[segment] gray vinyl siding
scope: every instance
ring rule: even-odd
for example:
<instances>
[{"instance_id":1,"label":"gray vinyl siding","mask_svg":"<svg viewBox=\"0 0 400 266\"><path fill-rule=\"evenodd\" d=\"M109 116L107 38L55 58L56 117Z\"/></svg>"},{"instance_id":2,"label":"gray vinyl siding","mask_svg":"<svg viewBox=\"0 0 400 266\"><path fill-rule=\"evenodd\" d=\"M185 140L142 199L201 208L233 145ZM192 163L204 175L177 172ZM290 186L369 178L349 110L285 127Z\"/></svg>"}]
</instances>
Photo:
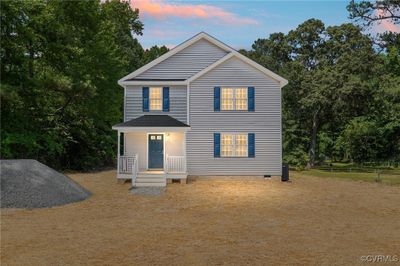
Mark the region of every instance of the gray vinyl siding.
<instances>
[{"instance_id":1,"label":"gray vinyl siding","mask_svg":"<svg viewBox=\"0 0 400 266\"><path fill-rule=\"evenodd\" d=\"M281 165L282 161L281 144L281 90L278 83L261 72L236 58L232 58L222 64L190 84L190 121L191 129L187 134L187 149L188 171L190 175L281 175ZM235 132L255 133L255 158L213 158L213 136L214 132ZM226 111L214 112L214 86L247 87L251 86L255 87L255 112L233 111Z\"/></svg>"},{"instance_id":2,"label":"gray vinyl siding","mask_svg":"<svg viewBox=\"0 0 400 266\"><path fill-rule=\"evenodd\" d=\"M186 86L173 86L169 86L170 108L170 112L156 111L143 112L142 105L142 86L126 86L125 105L125 109L124 122L138 117L143 115L160 114L170 115L180 121L186 123L187 119L187 90ZM146 87L152 87L147 85L146 85ZM159 85L154 87L160 87Z\"/></svg>"},{"instance_id":3,"label":"gray vinyl siding","mask_svg":"<svg viewBox=\"0 0 400 266\"><path fill-rule=\"evenodd\" d=\"M227 54L227 52L206 40L202 39L156 65L136 77L136 78L159 79L186 79L213 63Z\"/></svg>"}]
</instances>

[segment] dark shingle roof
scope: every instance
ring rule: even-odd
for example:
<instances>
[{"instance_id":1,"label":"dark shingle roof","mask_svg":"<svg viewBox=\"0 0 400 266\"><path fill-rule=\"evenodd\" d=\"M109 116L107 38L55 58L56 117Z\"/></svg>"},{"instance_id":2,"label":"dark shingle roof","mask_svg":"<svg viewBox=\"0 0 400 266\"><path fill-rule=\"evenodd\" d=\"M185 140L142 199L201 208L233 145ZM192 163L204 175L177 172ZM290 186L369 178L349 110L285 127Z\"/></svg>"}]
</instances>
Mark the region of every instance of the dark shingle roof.
<instances>
[{"instance_id":1,"label":"dark shingle roof","mask_svg":"<svg viewBox=\"0 0 400 266\"><path fill-rule=\"evenodd\" d=\"M168 115L144 115L134 119L130 120L123 123L120 123L113 126L114 127L190 127L190 126Z\"/></svg>"},{"instance_id":2,"label":"dark shingle roof","mask_svg":"<svg viewBox=\"0 0 400 266\"><path fill-rule=\"evenodd\" d=\"M156 79L152 78L154 79L148 78L130 78L132 79L127 79L124 81L184 81L187 79Z\"/></svg>"}]
</instances>

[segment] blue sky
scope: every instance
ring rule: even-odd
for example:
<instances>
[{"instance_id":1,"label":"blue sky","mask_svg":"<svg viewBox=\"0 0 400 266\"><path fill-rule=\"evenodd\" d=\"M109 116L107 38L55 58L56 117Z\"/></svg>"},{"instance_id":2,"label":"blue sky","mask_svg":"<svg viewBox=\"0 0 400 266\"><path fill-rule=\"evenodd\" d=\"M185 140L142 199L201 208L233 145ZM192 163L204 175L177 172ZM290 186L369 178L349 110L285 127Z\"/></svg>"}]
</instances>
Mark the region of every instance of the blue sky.
<instances>
[{"instance_id":1,"label":"blue sky","mask_svg":"<svg viewBox=\"0 0 400 266\"><path fill-rule=\"evenodd\" d=\"M327 25L338 25L349 21L346 7L349 1L330 1L326 0L314 1L302 1L298 0L284 1L270 1L266 0L254 1L179 1L157 0L131 0L131 5L140 10L140 18L144 25L143 36L138 37L144 49L156 45L166 45L171 48L201 31L205 31L220 40L237 49L243 48L249 49L254 41L259 38L264 38L274 32L282 32L286 33L307 19L314 18L322 20Z\"/></svg>"}]
</instances>

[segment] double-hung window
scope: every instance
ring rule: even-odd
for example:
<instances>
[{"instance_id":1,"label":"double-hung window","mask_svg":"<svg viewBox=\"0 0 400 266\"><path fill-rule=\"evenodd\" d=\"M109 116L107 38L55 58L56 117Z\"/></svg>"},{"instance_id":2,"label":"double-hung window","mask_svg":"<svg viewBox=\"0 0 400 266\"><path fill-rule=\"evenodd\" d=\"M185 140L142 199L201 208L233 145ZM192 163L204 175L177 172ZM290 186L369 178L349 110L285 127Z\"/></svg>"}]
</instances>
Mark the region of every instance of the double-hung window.
<instances>
[{"instance_id":1,"label":"double-hung window","mask_svg":"<svg viewBox=\"0 0 400 266\"><path fill-rule=\"evenodd\" d=\"M246 134L238 134L222 133L221 136L221 157L247 157L248 155L248 135Z\"/></svg>"},{"instance_id":2,"label":"double-hung window","mask_svg":"<svg viewBox=\"0 0 400 266\"><path fill-rule=\"evenodd\" d=\"M149 100L150 104L150 108L149 108L151 111L156 110L162 110L163 108L163 101L162 88L160 87L150 87L149 89L150 95Z\"/></svg>"},{"instance_id":3,"label":"double-hung window","mask_svg":"<svg viewBox=\"0 0 400 266\"><path fill-rule=\"evenodd\" d=\"M232 88L224 87L222 88L221 89L221 110L241 110L245 111L248 110L248 89L246 88Z\"/></svg>"}]
</instances>

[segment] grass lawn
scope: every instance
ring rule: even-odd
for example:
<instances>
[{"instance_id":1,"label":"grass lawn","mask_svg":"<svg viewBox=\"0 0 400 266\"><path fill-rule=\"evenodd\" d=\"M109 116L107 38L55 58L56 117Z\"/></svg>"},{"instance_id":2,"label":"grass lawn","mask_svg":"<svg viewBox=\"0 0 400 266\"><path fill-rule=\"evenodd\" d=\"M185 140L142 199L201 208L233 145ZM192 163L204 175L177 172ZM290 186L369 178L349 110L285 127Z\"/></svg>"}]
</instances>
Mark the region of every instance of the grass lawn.
<instances>
[{"instance_id":1,"label":"grass lawn","mask_svg":"<svg viewBox=\"0 0 400 266\"><path fill-rule=\"evenodd\" d=\"M312 172L292 173L292 182L280 182L279 178L251 180L195 180L186 185L172 184L167 187L165 194L155 197L133 195L128 192L130 184L116 184L114 170L99 173L73 174L69 175L94 194L85 201L51 208L30 210L1 209L1 265L8 265L303 265L366 265L359 257L369 255L388 255L400 257L400 187L367 182L354 182L337 178L326 178L314 177Z\"/></svg>"}]
</instances>

